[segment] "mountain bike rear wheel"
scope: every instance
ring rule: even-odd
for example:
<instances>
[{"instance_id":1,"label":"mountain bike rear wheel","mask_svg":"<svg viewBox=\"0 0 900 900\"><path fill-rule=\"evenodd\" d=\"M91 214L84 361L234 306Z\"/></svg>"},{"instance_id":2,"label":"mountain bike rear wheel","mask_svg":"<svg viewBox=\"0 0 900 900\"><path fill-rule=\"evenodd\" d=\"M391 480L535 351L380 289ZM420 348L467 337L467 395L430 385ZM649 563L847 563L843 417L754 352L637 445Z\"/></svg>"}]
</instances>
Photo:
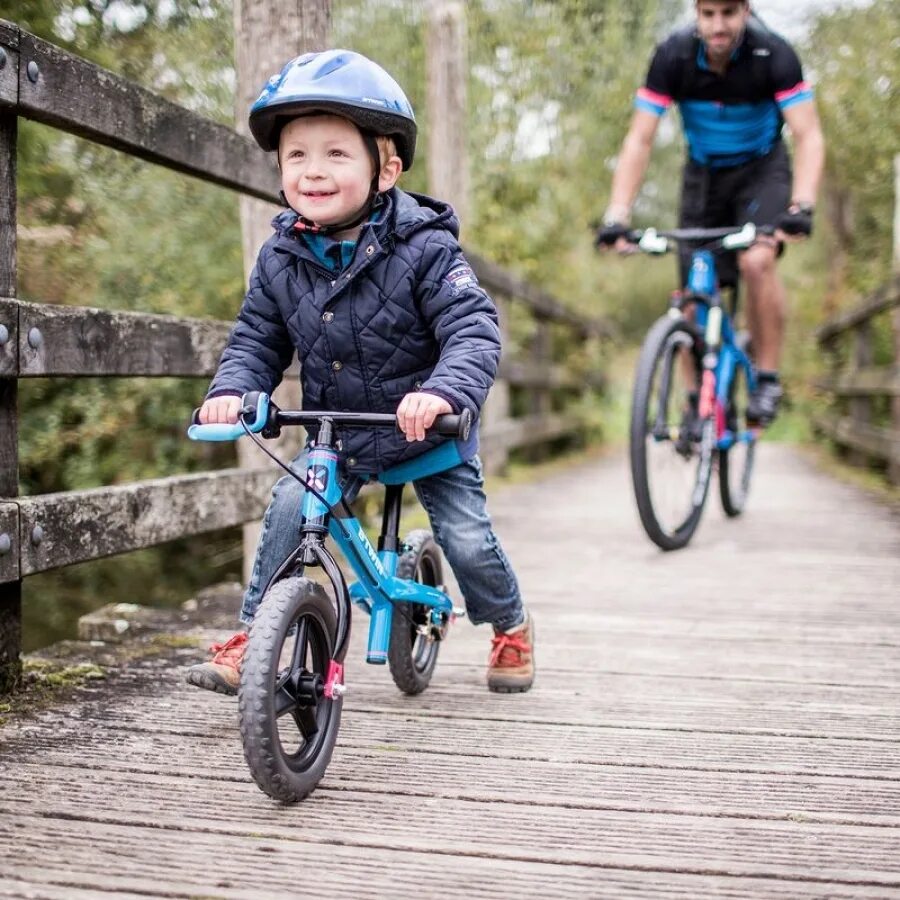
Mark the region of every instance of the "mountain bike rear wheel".
<instances>
[{"instance_id":1,"label":"mountain bike rear wheel","mask_svg":"<svg viewBox=\"0 0 900 900\"><path fill-rule=\"evenodd\" d=\"M242 663L238 698L240 727L246 760L256 784L272 798L284 802L299 802L312 792L325 773L336 742L342 710L342 697L326 698L324 690L336 637L336 613L329 597L320 585L299 576L277 582L267 591L252 625Z\"/></svg>"},{"instance_id":2,"label":"mountain bike rear wheel","mask_svg":"<svg viewBox=\"0 0 900 900\"><path fill-rule=\"evenodd\" d=\"M403 603L393 609L388 657L391 674L397 687L406 694L415 695L425 690L430 682L440 649L439 636L435 633L431 617L432 609L428 605ZM397 577L440 588L443 583L442 556L430 532L423 530L410 532L404 543L409 548L398 559Z\"/></svg>"},{"instance_id":3,"label":"mountain bike rear wheel","mask_svg":"<svg viewBox=\"0 0 900 900\"><path fill-rule=\"evenodd\" d=\"M715 425L711 416L701 420L696 408L701 364L697 334L686 319L666 316L657 320L644 341L637 368L632 402L630 436L630 457L633 485L641 522L650 539L665 551L686 546L697 527L707 495L715 446Z\"/></svg>"},{"instance_id":4,"label":"mountain bike rear wheel","mask_svg":"<svg viewBox=\"0 0 900 900\"><path fill-rule=\"evenodd\" d=\"M746 370L739 364L735 370L730 387L728 403L725 413L726 428L732 435L734 442L728 447L719 451L719 486L720 498L723 509L729 517L738 516L744 509L749 491L755 456L756 437L748 428L746 413L749 396L749 389Z\"/></svg>"}]
</instances>

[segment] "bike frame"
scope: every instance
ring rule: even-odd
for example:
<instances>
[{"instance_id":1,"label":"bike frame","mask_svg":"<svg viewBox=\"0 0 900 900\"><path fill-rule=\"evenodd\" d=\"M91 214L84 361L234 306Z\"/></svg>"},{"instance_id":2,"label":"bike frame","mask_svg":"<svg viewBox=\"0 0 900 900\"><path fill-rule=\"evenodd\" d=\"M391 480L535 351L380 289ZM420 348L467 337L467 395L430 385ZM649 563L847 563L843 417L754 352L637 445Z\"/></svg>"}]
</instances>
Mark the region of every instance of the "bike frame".
<instances>
[{"instance_id":1,"label":"bike frame","mask_svg":"<svg viewBox=\"0 0 900 900\"><path fill-rule=\"evenodd\" d=\"M738 366L744 369L749 392L756 387L756 373L747 355L736 343L732 322L723 306L718 281L714 254L708 250L696 250L692 254L685 299L696 302L696 324L703 332L706 351L704 356L699 405L700 417L714 416L716 431L716 445L719 450L726 450L737 443L755 440L755 433L750 430L736 434L727 428L725 412L732 383Z\"/></svg>"},{"instance_id":2,"label":"bike frame","mask_svg":"<svg viewBox=\"0 0 900 900\"><path fill-rule=\"evenodd\" d=\"M344 497L338 476L338 456L332 443L330 423L323 422L317 440L308 455L305 485L313 490L305 490L301 510L301 540L296 551L274 576L271 583L291 572L301 574L306 566L320 564L332 581L338 602L338 631L335 659L342 660L348 635L352 601L370 614L366 660L373 664L387 663L394 604L398 603L417 604L431 608L432 624L439 625L443 616L453 616L453 603L446 593L435 587L396 577L400 548L398 536L403 484L387 486L381 538L378 551L373 547L359 521L352 513ZM324 545L326 532L331 536L359 580L348 587L332 555Z\"/></svg>"}]
</instances>

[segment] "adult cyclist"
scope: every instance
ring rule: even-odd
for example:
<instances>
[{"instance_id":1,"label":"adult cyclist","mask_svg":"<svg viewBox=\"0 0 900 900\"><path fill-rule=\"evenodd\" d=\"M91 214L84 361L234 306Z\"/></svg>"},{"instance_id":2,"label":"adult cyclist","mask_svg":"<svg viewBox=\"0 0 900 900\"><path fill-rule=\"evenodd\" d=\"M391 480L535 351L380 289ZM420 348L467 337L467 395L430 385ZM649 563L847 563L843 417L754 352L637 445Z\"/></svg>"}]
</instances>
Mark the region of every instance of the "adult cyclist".
<instances>
[{"instance_id":1,"label":"adult cyclist","mask_svg":"<svg viewBox=\"0 0 900 900\"><path fill-rule=\"evenodd\" d=\"M784 241L804 240L812 231L814 205L824 163L824 140L809 85L804 80L799 60L791 45L753 20L747 0L695 0L696 23L671 33L655 50L644 85L637 92L633 117L614 172L610 202L597 235L597 243L628 253L627 235L632 205L646 171L659 120L673 102L680 108L688 149L682 187L680 222L681 227L715 227L750 223L775 226L775 236L759 235L755 244L738 256L739 271L746 286L748 323L758 372L758 385L748 404L748 420L766 426L776 418L782 393L778 372L784 332L785 290L775 266ZM791 132L795 160L793 172L781 135L785 122ZM682 284L690 254L681 253Z\"/></svg>"}]
</instances>

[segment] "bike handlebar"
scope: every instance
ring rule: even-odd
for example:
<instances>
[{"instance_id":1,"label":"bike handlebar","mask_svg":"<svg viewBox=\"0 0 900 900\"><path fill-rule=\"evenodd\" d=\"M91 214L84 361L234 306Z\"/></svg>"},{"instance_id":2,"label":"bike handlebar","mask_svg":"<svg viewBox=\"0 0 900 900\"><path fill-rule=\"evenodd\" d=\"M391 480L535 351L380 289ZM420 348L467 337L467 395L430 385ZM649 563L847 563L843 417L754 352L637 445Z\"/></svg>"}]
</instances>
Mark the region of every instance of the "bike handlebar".
<instances>
[{"instance_id":1,"label":"bike handlebar","mask_svg":"<svg viewBox=\"0 0 900 900\"><path fill-rule=\"evenodd\" d=\"M674 249L670 244L697 242L709 242L724 250L740 250L749 248L761 234L771 235L775 232L773 226L757 226L752 223L747 223L742 226L711 228L685 228L662 231L651 228L630 231L625 237L631 243L636 244L641 251L650 254L664 254Z\"/></svg>"},{"instance_id":2,"label":"bike handlebar","mask_svg":"<svg viewBox=\"0 0 900 900\"><path fill-rule=\"evenodd\" d=\"M198 420L199 409L194 410L187 433L190 440L223 441L235 440L245 434L245 428L252 433L267 432L262 436L277 435L282 425L316 426L327 420L336 427L357 428L397 428L397 414L324 411L281 410L271 402L269 395L261 392L251 392L243 395L241 401L240 421L232 424L220 423L200 424ZM428 434L436 434L466 440L469 436L472 423L472 410L465 409L459 414L445 414L437 417Z\"/></svg>"}]
</instances>

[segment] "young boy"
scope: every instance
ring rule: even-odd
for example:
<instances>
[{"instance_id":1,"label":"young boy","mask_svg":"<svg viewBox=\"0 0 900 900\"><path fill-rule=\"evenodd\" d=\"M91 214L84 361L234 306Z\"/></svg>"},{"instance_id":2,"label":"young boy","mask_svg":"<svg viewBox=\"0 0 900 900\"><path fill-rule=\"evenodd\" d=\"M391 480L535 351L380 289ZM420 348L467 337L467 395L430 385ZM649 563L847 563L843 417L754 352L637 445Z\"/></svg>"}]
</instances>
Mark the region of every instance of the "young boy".
<instances>
[{"instance_id":1,"label":"young boy","mask_svg":"<svg viewBox=\"0 0 900 900\"><path fill-rule=\"evenodd\" d=\"M398 432L352 430L343 435L342 477L346 496L353 498L363 478L423 453L448 438L424 437L437 415L470 409L477 416L494 379L501 350L496 309L477 282L457 243L458 224L449 205L395 188L400 172L412 166L417 127L411 105L399 85L381 67L357 53L335 50L298 56L271 78L249 113L252 134L265 151L277 151L285 210L273 222L275 233L261 248L245 300L198 418L203 423L236 423L243 392L273 392L296 350L300 358L304 408L397 413ZM494 533L486 509L481 466L477 453L477 427L468 441L458 442L459 464L415 483L415 490L460 587L472 623L492 623L494 634L487 675L488 689L502 692L527 691L534 679L532 622L522 603L516 578ZM294 548L303 486L290 476L277 481L266 515L240 618L246 627L251 623L271 575ZM236 694L247 634L243 631L213 648L213 660L189 669L188 683L226 694Z\"/></svg>"}]
</instances>

